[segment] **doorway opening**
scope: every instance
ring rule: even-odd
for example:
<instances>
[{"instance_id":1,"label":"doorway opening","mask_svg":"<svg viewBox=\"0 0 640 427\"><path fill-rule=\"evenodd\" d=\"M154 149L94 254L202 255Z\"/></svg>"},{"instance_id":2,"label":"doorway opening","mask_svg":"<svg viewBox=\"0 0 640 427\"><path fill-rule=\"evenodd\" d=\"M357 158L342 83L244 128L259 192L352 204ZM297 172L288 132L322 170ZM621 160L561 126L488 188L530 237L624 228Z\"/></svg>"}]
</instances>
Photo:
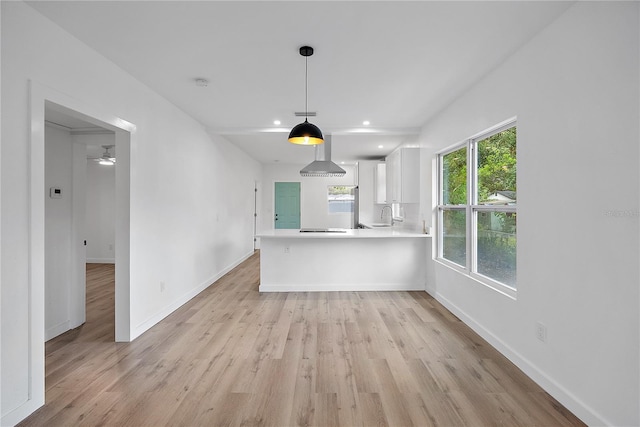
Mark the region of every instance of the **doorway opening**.
<instances>
[{"instance_id":1,"label":"doorway opening","mask_svg":"<svg viewBox=\"0 0 640 427\"><path fill-rule=\"evenodd\" d=\"M87 262L111 265L102 269L102 276L109 272L114 276L115 272L115 132L65 113L46 101L45 106L45 342L82 325L82 331L75 331L83 334L87 332L87 316L96 317L87 310L95 307L95 301L87 305L87 298L95 298L87 293ZM113 300L114 288L104 296L111 299L110 306L97 308L110 316L103 316L101 329L108 325L115 329ZM107 336L111 341L115 341L115 333L113 329ZM115 277L109 277L109 283L115 287ZM103 152L109 153L106 159Z\"/></svg>"},{"instance_id":2,"label":"doorway opening","mask_svg":"<svg viewBox=\"0 0 640 427\"><path fill-rule=\"evenodd\" d=\"M45 338L47 334L45 326L46 241L47 219L45 203L51 196L64 195L66 189L60 184L46 185L45 111L54 111L113 132L115 148L118 158L115 174L115 197L116 201L114 254L115 264L115 326L114 341L131 341L130 310L130 153L135 135L134 125L96 107L31 80L30 89L31 140L30 145L30 218L29 267L30 273L29 314L29 398L23 407L24 412L32 412L44 404L45 399ZM77 285L86 278L78 272L83 270L77 266L73 270L76 280L63 296L68 303L69 325L84 323L83 304L77 303L84 300L84 286ZM69 225L69 263L81 263L77 254L84 254L84 233L79 227L72 231ZM86 152L78 147L71 149L73 158L82 158L86 165ZM80 206L76 206L74 212L81 212ZM74 191L71 185L66 195ZM80 204L79 199L74 199L74 203Z\"/></svg>"}]
</instances>

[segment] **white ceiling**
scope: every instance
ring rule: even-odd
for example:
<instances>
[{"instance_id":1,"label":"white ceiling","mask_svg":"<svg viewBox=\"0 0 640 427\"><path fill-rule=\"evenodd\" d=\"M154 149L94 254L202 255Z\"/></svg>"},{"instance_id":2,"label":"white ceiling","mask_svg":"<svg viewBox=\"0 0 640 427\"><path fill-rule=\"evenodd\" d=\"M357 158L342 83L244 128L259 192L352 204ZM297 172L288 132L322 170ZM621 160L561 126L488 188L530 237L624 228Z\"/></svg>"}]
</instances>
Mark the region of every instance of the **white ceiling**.
<instances>
[{"instance_id":1,"label":"white ceiling","mask_svg":"<svg viewBox=\"0 0 640 427\"><path fill-rule=\"evenodd\" d=\"M335 162L382 157L401 143L414 142L420 127L562 13L572 2L475 1L467 2L411 1L356 1L352 2L266 1L175 1L34 1L29 4L202 123L212 133L220 133L260 162L309 163L314 157L314 148L295 146L285 141L290 128L301 121L293 112L305 110L304 87L305 59L297 53L300 45L314 46L315 54L308 59L309 110L318 114L309 120L333 136L332 158ZM206 87L196 87L195 78L205 78L211 83ZM368 126L361 125L364 119L372 123ZM279 126L272 124L276 119L283 123Z\"/></svg>"}]
</instances>

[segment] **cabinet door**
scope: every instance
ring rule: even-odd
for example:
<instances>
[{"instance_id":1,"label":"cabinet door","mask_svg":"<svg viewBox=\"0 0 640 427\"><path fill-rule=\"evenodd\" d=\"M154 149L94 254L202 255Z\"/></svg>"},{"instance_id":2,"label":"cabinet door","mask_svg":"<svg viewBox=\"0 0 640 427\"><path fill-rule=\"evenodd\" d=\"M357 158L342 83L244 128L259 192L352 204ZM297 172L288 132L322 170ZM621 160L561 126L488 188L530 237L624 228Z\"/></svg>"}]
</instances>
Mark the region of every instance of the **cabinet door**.
<instances>
[{"instance_id":1,"label":"cabinet door","mask_svg":"<svg viewBox=\"0 0 640 427\"><path fill-rule=\"evenodd\" d=\"M397 203L401 202L401 162L400 151L398 150L386 157L387 192L386 203Z\"/></svg>"},{"instance_id":2,"label":"cabinet door","mask_svg":"<svg viewBox=\"0 0 640 427\"><path fill-rule=\"evenodd\" d=\"M420 175L419 171L420 159L418 148L402 148L389 155L386 159L387 192L386 203L419 203L419 183Z\"/></svg>"},{"instance_id":3,"label":"cabinet door","mask_svg":"<svg viewBox=\"0 0 640 427\"><path fill-rule=\"evenodd\" d=\"M386 179L386 163L377 163L374 169L374 203L383 204L387 202L386 195L387 193L386 188L387 184Z\"/></svg>"}]
</instances>

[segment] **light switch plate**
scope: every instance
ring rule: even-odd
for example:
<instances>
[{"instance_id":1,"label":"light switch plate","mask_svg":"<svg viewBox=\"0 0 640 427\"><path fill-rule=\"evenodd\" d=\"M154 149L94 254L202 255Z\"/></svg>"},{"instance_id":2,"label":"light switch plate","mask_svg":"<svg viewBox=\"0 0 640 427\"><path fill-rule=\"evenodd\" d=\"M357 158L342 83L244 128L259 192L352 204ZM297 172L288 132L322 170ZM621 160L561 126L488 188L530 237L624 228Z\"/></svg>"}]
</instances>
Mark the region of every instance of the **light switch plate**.
<instances>
[{"instance_id":1,"label":"light switch plate","mask_svg":"<svg viewBox=\"0 0 640 427\"><path fill-rule=\"evenodd\" d=\"M62 198L62 189L57 187L51 187L50 190L50 198L54 199L58 199Z\"/></svg>"}]
</instances>

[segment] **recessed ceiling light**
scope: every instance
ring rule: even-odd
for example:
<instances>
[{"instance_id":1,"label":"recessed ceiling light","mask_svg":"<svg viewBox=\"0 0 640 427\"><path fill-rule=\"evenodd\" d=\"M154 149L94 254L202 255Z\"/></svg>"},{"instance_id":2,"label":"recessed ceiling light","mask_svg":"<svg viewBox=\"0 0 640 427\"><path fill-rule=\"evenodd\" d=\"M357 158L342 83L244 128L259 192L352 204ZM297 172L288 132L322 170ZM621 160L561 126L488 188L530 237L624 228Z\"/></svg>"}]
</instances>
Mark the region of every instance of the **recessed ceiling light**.
<instances>
[{"instance_id":1,"label":"recessed ceiling light","mask_svg":"<svg viewBox=\"0 0 640 427\"><path fill-rule=\"evenodd\" d=\"M384 146L382 145L378 145L379 150L380 149L384 148Z\"/></svg>"},{"instance_id":2,"label":"recessed ceiling light","mask_svg":"<svg viewBox=\"0 0 640 427\"><path fill-rule=\"evenodd\" d=\"M370 121L366 120L361 123L366 126L370 125Z\"/></svg>"},{"instance_id":3,"label":"recessed ceiling light","mask_svg":"<svg viewBox=\"0 0 640 427\"><path fill-rule=\"evenodd\" d=\"M281 121L279 120L274 120L273 123L275 125L280 125L281 123Z\"/></svg>"}]
</instances>

